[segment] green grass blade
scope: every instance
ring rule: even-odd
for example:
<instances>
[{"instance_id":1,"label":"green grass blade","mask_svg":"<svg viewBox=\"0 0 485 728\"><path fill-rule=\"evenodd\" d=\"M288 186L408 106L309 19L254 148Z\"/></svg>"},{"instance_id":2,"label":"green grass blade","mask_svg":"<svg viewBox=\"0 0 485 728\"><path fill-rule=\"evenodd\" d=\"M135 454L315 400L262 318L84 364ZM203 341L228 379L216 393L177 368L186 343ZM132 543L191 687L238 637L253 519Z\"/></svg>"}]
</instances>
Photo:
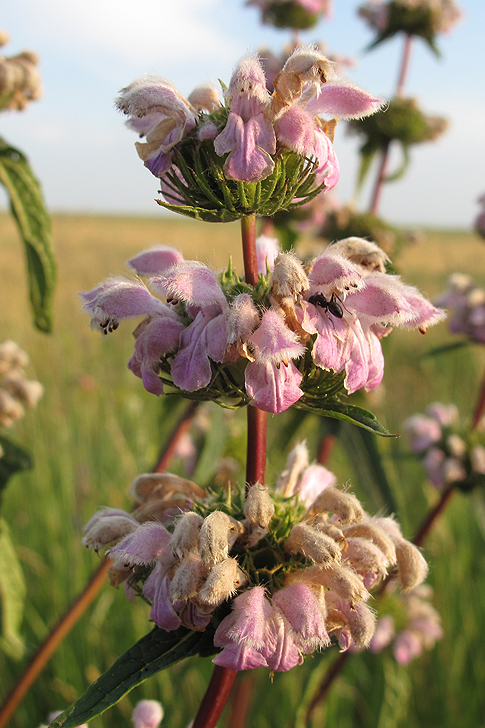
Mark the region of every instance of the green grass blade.
<instances>
[{"instance_id":1,"label":"green grass blade","mask_svg":"<svg viewBox=\"0 0 485 728\"><path fill-rule=\"evenodd\" d=\"M93 683L80 698L60 715L50 724L50 728L74 728L99 715L115 704L127 693L153 675L186 657L198 654L207 638L206 632L195 632L182 627L171 633L156 627L116 660L112 667Z\"/></svg>"},{"instance_id":2,"label":"green grass blade","mask_svg":"<svg viewBox=\"0 0 485 728\"><path fill-rule=\"evenodd\" d=\"M55 282L55 263L52 242L50 221L44 202L40 185L31 168L26 157L19 151L0 138L0 181L5 187L10 198L11 208L24 244L26 257L30 300L36 327L45 332L50 332L52 324L51 305Z\"/></svg>"}]
</instances>

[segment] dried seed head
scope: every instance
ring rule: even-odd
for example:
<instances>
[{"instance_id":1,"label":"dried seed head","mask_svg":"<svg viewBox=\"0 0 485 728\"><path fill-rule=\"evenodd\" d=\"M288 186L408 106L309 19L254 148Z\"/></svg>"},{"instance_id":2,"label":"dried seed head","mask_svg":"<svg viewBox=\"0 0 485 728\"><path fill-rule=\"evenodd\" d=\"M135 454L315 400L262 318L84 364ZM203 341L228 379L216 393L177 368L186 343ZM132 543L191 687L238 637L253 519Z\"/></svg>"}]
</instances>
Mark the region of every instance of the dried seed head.
<instances>
[{"instance_id":1,"label":"dried seed head","mask_svg":"<svg viewBox=\"0 0 485 728\"><path fill-rule=\"evenodd\" d=\"M318 497L311 506L310 512L325 513L333 513L338 517L341 525L343 526L362 521L364 513L361 505L356 496L333 487L327 487Z\"/></svg>"},{"instance_id":2,"label":"dried seed head","mask_svg":"<svg viewBox=\"0 0 485 728\"><path fill-rule=\"evenodd\" d=\"M256 483L249 488L244 505L244 514L250 523L263 529L267 528L275 512L275 507L272 499L266 487L260 483Z\"/></svg>"},{"instance_id":3,"label":"dried seed head","mask_svg":"<svg viewBox=\"0 0 485 728\"><path fill-rule=\"evenodd\" d=\"M201 560L198 554L190 554L183 559L176 568L175 572L170 583L170 596L173 602L181 600L185 600L195 596L202 585L208 570Z\"/></svg>"},{"instance_id":4,"label":"dried seed head","mask_svg":"<svg viewBox=\"0 0 485 728\"><path fill-rule=\"evenodd\" d=\"M214 608L227 599L235 595L239 587L243 586L247 581L245 574L240 568L238 562L232 558L228 558L216 564L211 570L204 585L198 595L198 599L203 602L214 607Z\"/></svg>"},{"instance_id":5,"label":"dried seed head","mask_svg":"<svg viewBox=\"0 0 485 728\"><path fill-rule=\"evenodd\" d=\"M230 548L235 542L240 532L239 525L237 521L221 511L215 511L205 518L201 526L199 540L200 553L205 564L211 566L227 558Z\"/></svg>"},{"instance_id":6,"label":"dried seed head","mask_svg":"<svg viewBox=\"0 0 485 728\"><path fill-rule=\"evenodd\" d=\"M192 551L198 549L199 543L199 536L201 527L204 519L198 514L194 512L188 512L183 514L177 519L170 544L172 551L178 558L182 559Z\"/></svg>"},{"instance_id":7,"label":"dried seed head","mask_svg":"<svg viewBox=\"0 0 485 728\"><path fill-rule=\"evenodd\" d=\"M396 544L396 553L399 572L399 579L402 591L409 592L425 580L428 572L428 564L417 547L403 539Z\"/></svg>"},{"instance_id":8,"label":"dried seed head","mask_svg":"<svg viewBox=\"0 0 485 728\"><path fill-rule=\"evenodd\" d=\"M294 526L285 542L285 550L292 554L301 553L308 558L319 564L329 564L340 563L341 559L341 551L337 543L330 537L322 533L305 523L301 522Z\"/></svg>"}]
</instances>

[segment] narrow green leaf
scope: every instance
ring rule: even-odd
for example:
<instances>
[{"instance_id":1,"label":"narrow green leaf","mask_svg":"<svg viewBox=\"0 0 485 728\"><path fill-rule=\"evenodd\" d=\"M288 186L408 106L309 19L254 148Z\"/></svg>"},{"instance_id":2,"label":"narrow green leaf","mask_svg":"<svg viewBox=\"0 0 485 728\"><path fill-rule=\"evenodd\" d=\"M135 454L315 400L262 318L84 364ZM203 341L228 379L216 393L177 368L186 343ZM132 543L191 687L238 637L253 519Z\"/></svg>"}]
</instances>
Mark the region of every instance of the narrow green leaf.
<instances>
[{"instance_id":1,"label":"narrow green leaf","mask_svg":"<svg viewBox=\"0 0 485 728\"><path fill-rule=\"evenodd\" d=\"M30 298L35 324L41 331L47 332L51 331L51 307L55 281L55 263L52 242L50 220L45 205L40 185L31 168L26 157L19 151L0 138L0 181L5 187L10 198L12 212L17 224L25 248Z\"/></svg>"},{"instance_id":2,"label":"narrow green leaf","mask_svg":"<svg viewBox=\"0 0 485 728\"><path fill-rule=\"evenodd\" d=\"M152 631L143 637L116 661L111 668L93 683L80 698L60 715L50 724L50 728L74 728L95 717L114 705L127 693L153 675L186 657L201 653L205 655L214 654L214 648L210 649L213 633L209 627L205 632L195 632L182 627L169 633L156 626Z\"/></svg>"},{"instance_id":3,"label":"narrow green leaf","mask_svg":"<svg viewBox=\"0 0 485 728\"><path fill-rule=\"evenodd\" d=\"M454 351L471 345L472 342L468 340L462 340L455 342L449 343L432 349L427 352L421 356L422 359L436 356Z\"/></svg>"},{"instance_id":4,"label":"narrow green leaf","mask_svg":"<svg viewBox=\"0 0 485 728\"><path fill-rule=\"evenodd\" d=\"M380 424L375 416L370 412L362 408L332 400L327 401L323 400L321 404L317 399L313 400L304 396L294 405L296 408L305 409L319 415L338 419L350 422L375 434L387 437L396 437Z\"/></svg>"},{"instance_id":5,"label":"narrow green leaf","mask_svg":"<svg viewBox=\"0 0 485 728\"><path fill-rule=\"evenodd\" d=\"M31 469L32 465L32 460L30 456L26 451L4 436L0 436L0 448L3 453L0 459L0 496L2 492L11 476L20 471Z\"/></svg>"},{"instance_id":6,"label":"narrow green leaf","mask_svg":"<svg viewBox=\"0 0 485 728\"><path fill-rule=\"evenodd\" d=\"M26 590L24 576L9 534L7 523L1 518L0 523L0 593L2 633L0 643L3 649L12 657L17 659L23 656L24 646L20 633L20 628L23 616Z\"/></svg>"},{"instance_id":7,"label":"narrow green leaf","mask_svg":"<svg viewBox=\"0 0 485 728\"><path fill-rule=\"evenodd\" d=\"M239 219L244 216L245 213L241 212L231 212L227 209L211 210L200 207L185 205L173 205L166 203L158 199L155 201L164 208L190 218L208 222L231 222Z\"/></svg>"}]
</instances>

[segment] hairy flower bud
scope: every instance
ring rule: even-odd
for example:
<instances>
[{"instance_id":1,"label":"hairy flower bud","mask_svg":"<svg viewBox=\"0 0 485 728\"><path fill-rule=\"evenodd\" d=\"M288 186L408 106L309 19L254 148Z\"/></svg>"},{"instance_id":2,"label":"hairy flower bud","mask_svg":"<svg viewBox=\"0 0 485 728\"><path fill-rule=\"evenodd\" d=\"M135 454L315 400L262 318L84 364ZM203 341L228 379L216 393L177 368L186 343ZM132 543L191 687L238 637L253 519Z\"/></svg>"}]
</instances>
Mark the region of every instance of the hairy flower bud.
<instances>
[{"instance_id":1,"label":"hairy flower bud","mask_svg":"<svg viewBox=\"0 0 485 728\"><path fill-rule=\"evenodd\" d=\"M226 559L230 549L242 531L242 527L232 518L221 511L215 511L206 517L201 525L199 539L200 553L205 564L211 566Z\"/></svg>"},{"instance_id":2,"label":"hairy flower bud","mask_svg":"<svg viewBox=\"0 0 485 728\"><path fill-rule=\"evenodd\" d=\"M192 551L198 548L199 542L199 536L201 527L204 520L200 515L194 512L188 512L181 515L177 521L173 532L170 545L173 553L181 559Z\"/></svg>"},{"instance_id":3,"label":"hairy flower bud","mask_svg":"<svg viewBox=\"0 0 485 728\"><path fill-rule=\"evenodd\" d=\"M201 560L199 554L189 554L178 564L170 583L170 595L173 601L185 600L195 596L201 587L208 570Z\"/></svg>"},{"instance_id":4,"label":"hairy flower bud","mask_svg":"<svg viewBox=\"0 0 485 728\"><path fill-rule=\"evenodd\" d=\"M215 565L211 570L204 585L198 595L198 599L202 602L214 607L214 608L230 597L235 595L239 587L246 583L247 579L236 560L232 558L227 558Z\"/></svg>"},{"instance_id":5,"label":"hairy flower bud","mask_svg":"<svg viewBox=\"0 0 485 728\"><path fill-rule=\"evenodd\" d=\"M338 518L342 526L360 522L363 518L363 510L361 505L357 498L352 494L343 491L333 487L328 487L319 495L312 505L310 511L320 513L334 513Z\"/></svg>"},{"instance_id":6,"label":"hairy flower bud","mask_svg":"<svg viewBox=\"0 0 485 728\"><path fill-rule=\"evenodd\" d=\"M341 551L338 545L333 539L304 523L298 523L292 529L289 536L285 542L285 549L290 553L301 553L315 562L319 564L325 564L340 563L341 557Z\"/></svg>"},{"instance_id":7,"label":"hairy flower bud","mask_svg":"<svg viewBox=\"0 0 485 728\"><path fill-rule=\"evenodd\" d=\"M264 529L268 526L275 512L275 507L272 499L266 487L260 483L256 483L249 488L244 505L244 514L250 523Z\"/></svg>"},{"instance_id":8,"label":"hairy flower bud","mask_svg":"<svg viewBox=\"0 0 485 728\"><path fill-rule=\"evenodd\" d=\"M396 553L399 572L399 580L401 585L401 589L405 592L409 592L424 581L428 572L428 565L418 548L404 539L396 543Z\"/></svg>"}]
</instances>

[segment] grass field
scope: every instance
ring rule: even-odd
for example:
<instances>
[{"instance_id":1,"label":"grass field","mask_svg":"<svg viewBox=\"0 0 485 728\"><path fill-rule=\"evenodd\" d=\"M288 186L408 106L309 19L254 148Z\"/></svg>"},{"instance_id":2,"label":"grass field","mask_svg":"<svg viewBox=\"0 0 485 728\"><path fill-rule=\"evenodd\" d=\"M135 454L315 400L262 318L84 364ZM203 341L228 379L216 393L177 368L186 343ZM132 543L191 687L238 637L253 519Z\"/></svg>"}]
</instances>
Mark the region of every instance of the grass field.
<instances>
[{"instance_id":1,"label":"grass field","mask_svg":"<svg viewBox=\"0 0 485 728\"><path fill-rule=\"evenodd\" d=\"M92 332L75 293L92 288L107 275L125 273L124 261L155 243L171 244L190 256L223 267L231 254L236 268L241 266L238 224L213 225L168 218L134 218L55 215L53 225L59 280L55 300L54 333L46 337L33 329L28 307L22 253L14 224L7 214L0 214L0 341L11 337L31 355L28 377L39 379L45 386L44 399L10 434L33 454L36 468L11 480L2 505L28 585L22 631L26 651L21 659L0 654L0 701L32 653L83 586L99 561L81 546L82 526L100 505L131 508L126 493L136 474L150 470L178 412L170 399L158 400L144 391L141 384L125 367L133 349L130 324L122 324L115 335L103 338ZM482 492L466 496L456 493L425 546L437 608L441 613L445 635L435 648L407 668L399 667L389 655L360 655L353 657L316 715L312 727L345 728L483 728L485 724L485 657L482 646L485 635L485 510ZM106 586L52 659L12 719L11 728L35 728L51 710L62 709L150 627L147 607L129 604L123 593ZM365 403L393 433L402 432L402 420L434 401L456 402L464 418L470 419L485 366L485 354L477 345L432 358L423 356L432 348L453 340L442 324L425 335L396 331L385 341L386 371L381 395ZM427 231L425 242L407 248L396 263L406 282L416 285L431 297L443 289L449 272L470 272L480 284L485 284L485 249L479 238L468 232ZM93 728L122 728L130 724L131 705L143 696L163 700L166 728L185 728L194 716L212 669L211 661L191 658L150 680L93 723ZM286 674L277 674L272 684L265 670L254 673L254 696L247 725L251 728L301 728L303 711L297 707L310 696L337 654L335 646ZM407 453L405 438L379 441L405 535L410 538L437 494L425 481L421 468ZM230 454L240 462L240 478L244 477L244 413L232 417L215 406L206 408L215 423L205 438L207 454L195 473L201 486L211 480L216 456ZM281 442L305 436L314 454L321 425L315 416L295 420L290 412L269 422L268 482L274 481L284 459ZM365 469L349 457L349 438L344 429L330 464L342 482L350 480L369 511L377 510ZM175 462L174 469L183 474L183 463Z\"/></svg>"}]
</instances>

